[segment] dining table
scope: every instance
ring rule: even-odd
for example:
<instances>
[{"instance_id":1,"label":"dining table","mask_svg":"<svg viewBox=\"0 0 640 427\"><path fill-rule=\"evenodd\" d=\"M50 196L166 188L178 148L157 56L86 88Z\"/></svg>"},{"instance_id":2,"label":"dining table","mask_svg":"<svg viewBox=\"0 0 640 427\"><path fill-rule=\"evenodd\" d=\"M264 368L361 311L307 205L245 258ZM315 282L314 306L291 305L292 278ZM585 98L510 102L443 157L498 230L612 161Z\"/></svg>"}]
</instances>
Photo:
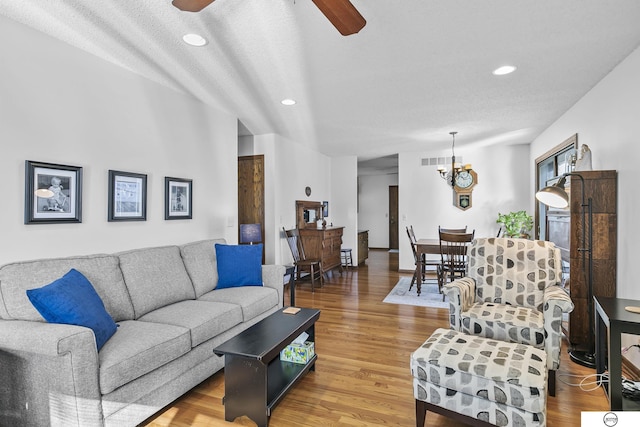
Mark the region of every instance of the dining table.
<instances>
[{"instance_id":1,"label":"dining table","mask_svg":"<svg viewBox=\"0 0 640 427\"><path fill-rule=\"evenodd\" d=\"M416 271L421 273L423 266L423 255L425 254L436 255L434 254L440 255L440 240L437 238L425 238L421 239L417 239L416 244L416 253L417 257L416 266ZM421 292L421 287L422 281L420 280L416 280L417 284L417 295L419 296ZM440 264L439 259L437 262L429 263L431 265Z\"/></svg>"}]
</instances>

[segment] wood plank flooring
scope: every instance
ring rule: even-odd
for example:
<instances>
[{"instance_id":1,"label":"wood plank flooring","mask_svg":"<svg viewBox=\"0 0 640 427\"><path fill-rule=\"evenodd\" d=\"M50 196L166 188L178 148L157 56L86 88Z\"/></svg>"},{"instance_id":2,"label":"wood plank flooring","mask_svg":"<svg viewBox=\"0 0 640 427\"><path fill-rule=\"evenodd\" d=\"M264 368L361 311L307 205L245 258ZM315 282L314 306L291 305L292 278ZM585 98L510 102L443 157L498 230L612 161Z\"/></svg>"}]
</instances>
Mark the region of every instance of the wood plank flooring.
<instances>
[{"instance_id":1,"label":"wood plank flooring","mask_svg":"<svg viewBox=\"0 0 640 427\"><path fill-rule=\"evenodd\" d=\"M448 310L381 303L384 298L397 282L399 277L411 274L398 273L398 254L391 254L384 250L371 250L366 265L342 274L334 273L324 287L311 293L309 283L301 283L296 289L297 306L318 308L322 311L316 326L316 350L318 357L315 372L310 372L284 399L274 410L270 420L270 427L309 426L415 426L415 410L408 356L425 341L432 331L440 327L448 327ZM218 372L148 421L145 425L154 427L175 426L179 427L230 426L255 426L254 422L243 416L232 423L224 422L224 372ZM562 382L578 383L584 376L595 372L569 361L565 343L557 383L557 396L548 398L547 411L549 427L561 427L580 426L581 411L608 411L608 402L601 388L588 392ZM427 416L427 426L458 426L463 425L430 412Z\"/></svg>"}]
</instances>

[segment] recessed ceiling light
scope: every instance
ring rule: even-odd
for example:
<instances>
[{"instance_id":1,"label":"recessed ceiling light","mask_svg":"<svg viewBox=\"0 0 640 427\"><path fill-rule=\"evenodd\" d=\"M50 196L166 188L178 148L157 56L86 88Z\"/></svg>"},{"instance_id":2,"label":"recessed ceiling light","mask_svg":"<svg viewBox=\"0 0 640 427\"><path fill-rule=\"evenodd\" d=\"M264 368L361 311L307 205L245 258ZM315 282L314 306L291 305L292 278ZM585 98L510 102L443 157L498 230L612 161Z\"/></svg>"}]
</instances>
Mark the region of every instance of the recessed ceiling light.
<instances>
[{"instance_id":1,"label":"recessed ceiling light","mask_svg":"<svg viewBox=\"0 0 640 427\"><path fill-rule=\"evenodd\" d=\"M515 71L517 67L509 65L505 65L500 67L493 71L494 76L495 75L504 75L509 74Z\"/></svg>"},{"instance_id":2,"label":"recessed ceiling light","mask_svg":"<svg viewBox=\"0 0 640 427\"><path fill-rule=\"evenodd\" d=\"M281 102L282 104L287 106L291 106L296 104L296 101L292 99L286 98L288 99L283 99Z\"/></svg>"},{"instance_id":3,"label":"recessed ceiling light","mask_svg":"<svg viewBox=\"0 0 640 427\"><path fill-rule=\"evenodd\" d=\"M183 41L188 44L190 45L199 47L207 44L207 40L203 37L197 34L187 34L183 36Z\"/></svg>"}]
</instances>

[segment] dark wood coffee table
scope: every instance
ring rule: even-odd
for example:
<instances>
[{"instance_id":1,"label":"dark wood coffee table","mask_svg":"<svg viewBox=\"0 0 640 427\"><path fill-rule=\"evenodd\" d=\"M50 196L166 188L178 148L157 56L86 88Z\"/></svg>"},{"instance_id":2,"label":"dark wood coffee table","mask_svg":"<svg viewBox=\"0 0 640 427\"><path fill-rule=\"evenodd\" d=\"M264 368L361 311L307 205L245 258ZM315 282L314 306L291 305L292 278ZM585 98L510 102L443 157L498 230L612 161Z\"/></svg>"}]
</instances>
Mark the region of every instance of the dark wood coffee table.
<instances>
[{"instance_id":1,"label":"dark wood coffee table","mask_svg":"<svg viewBox=\"0 0 640 427\"><path fill-rule=\"evenodd\" d=\"M266 427L273 408L281 401L290 388L310 370L315 370L316 354L306 365L280 361L280 352L305 330L309 335L308 341L315 342L315 323L320 315L320 311L315 309L302 308L297 314L284 314L281 309L214 349L216 355L225 355L224 375L225 379L225 394L223 401L225 408L225 421L231 421L245 414L260 426Z\"/></svg>"}]
</instances>

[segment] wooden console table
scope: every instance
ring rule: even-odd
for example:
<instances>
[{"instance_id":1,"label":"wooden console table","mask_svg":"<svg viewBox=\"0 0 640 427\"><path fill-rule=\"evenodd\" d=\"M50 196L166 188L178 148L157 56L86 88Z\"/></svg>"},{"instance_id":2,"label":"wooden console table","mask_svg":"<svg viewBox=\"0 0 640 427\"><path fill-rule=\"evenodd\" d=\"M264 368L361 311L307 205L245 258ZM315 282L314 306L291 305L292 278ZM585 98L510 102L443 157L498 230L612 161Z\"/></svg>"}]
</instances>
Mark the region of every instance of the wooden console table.
<instances>
[{"instance_id":1,"label":"wooden console table","mask_svg":"<svg viewBox=\"0 0 640 427\"><path fill-rule=\"evenodd\" d=\"M302 245L304 249L306 259L321 259L321 272L323 275L327 272L337 267L342 268L341 263L341 250L343 231L344 227L322 227L323 221L323 203L316 201L302 201L298 200L296 203L296 224Z\"/></svg>"},{"instance_id":2,"label":"wooden console table","mask_svg":"<svg viewBox=\"0 0 640 427\"><path fill-rule=\"evenodd\" d=\"M320 259L322 263L322 272L323 274L333 269L341 266L341 256L340 252L344 227L328 227L324 228L307 228L299 229L299 233L305 252L306 257L310 259Z\"/></svg>"}]
</instances>

